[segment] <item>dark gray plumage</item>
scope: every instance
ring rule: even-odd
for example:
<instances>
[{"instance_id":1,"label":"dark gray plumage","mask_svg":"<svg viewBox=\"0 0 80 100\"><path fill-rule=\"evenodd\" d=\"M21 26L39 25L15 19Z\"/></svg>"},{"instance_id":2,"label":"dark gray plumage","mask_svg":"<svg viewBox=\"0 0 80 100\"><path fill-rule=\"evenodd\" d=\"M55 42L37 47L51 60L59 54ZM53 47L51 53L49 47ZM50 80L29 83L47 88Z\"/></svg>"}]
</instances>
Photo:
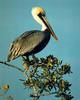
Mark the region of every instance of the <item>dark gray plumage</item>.
<instances>
[{"instance_id":1,"label":"dark gray plumage","mask_svg":"<svg viewBox=\"0 0 80 100\"><path fill-rule=\"evenodd\" d=\"M24 33L19 37L17 38L12 42L8 57L7 61L8 60L9 61L14 59L20 56L28 56L39 52L46 46L49 41L50 37L50 32L49 34L48 30L43 31L33 30L34 31L29 31Z\"/></svg>"}]
</instances>

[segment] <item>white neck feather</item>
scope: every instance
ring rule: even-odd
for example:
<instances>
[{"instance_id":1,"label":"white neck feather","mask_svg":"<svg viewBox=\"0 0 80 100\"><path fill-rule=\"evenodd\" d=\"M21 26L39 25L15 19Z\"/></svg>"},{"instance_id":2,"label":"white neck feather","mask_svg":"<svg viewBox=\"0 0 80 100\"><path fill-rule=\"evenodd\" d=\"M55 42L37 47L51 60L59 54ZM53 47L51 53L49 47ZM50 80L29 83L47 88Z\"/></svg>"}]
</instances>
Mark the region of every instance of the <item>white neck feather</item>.
<instances>
[{"instance_id":1,"label":"white neck feather","mask_svg":"<svg viewBox=\"0 0 80 100\"><path fill-rule=\"evenodd\" d=\"M42 29L40 30L44 31L48 28L46 26L43 22L42 27Z\"/></svg>"},{"instance_id":2,"label":"white neck feather","mask_svg":"<svg viewBox=\"0 0 80 100\"><path fill-rule=\"evenodd\" d=\"M33 17L42 27L41 31L42 30L43 31L47 29L46 25L45 25L41 19L38 17L40 16L38 16L33 13L32 12Z\"/></svg>"}]
</instances>

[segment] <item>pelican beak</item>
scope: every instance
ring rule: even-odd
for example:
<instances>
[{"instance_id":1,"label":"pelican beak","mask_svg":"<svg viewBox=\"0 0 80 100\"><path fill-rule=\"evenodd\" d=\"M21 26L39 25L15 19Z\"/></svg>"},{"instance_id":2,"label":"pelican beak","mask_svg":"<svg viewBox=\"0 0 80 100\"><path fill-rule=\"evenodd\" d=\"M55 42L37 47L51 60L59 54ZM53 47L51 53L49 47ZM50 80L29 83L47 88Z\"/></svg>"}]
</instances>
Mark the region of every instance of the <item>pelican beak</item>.
<instances>
[{"instance_id":1,"label":"pelican beak","mask_svg":"<svg viewBox=\"0 0 80 100\"><path fill-rule=\"evenodd\" d=\"M46 17L42 17L44 21L44 22L51 34L54 38L55 40L59 40L58 39L52 28L48 22Z\"/></svg>"},{"instance_id":2,"label":"pelican beak","mask_svg":"<svg viewBox=\"0 0 80 100\"><path fill-rule=\"evenodd\" d=\"M45 16L41 16L40 14L40 17L45 25L46 25L51 34L54 38L55 40L59 40L58 39L52 28L48 22L46 17Z\"/></svg>"}]
</instances>

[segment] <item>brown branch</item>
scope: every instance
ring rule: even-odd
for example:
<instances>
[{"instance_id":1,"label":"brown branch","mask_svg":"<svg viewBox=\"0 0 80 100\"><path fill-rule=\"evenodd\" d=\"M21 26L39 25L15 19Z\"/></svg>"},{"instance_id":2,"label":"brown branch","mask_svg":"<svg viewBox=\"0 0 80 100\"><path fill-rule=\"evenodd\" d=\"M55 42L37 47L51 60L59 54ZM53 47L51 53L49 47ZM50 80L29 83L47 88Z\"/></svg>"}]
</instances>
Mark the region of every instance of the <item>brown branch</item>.
<instances>
[{"instance_id":1,"label":"brown branch","mask_svg":"<svg viewBox=\"0 0 80 100\"><path fill-rule=\"evenodd\" d=\"M22 72L23 72L25 71L20 68L7 62L5 61L0 61L0 64L3 64L9 67L14 68ZM42 63L38 63L37 65L36 63L36 67L39 66L37 67L43 66L47 66L47 64ZM34 66L34 64L29 63L31 64L30 65Z\"/></svg>"},{"instance_id":2,"label":"brown branch","mask_svg":"<svg viewBox=\"0 0 80 100\"><path fill-rule=\"evenodd\" d=\"M31 63L29 64L33 66L34 68L34 66L38 67L36 66L40 67L42 67L40 66L44 67L48 65L44 63L40 63L32 64Z\"/></svg>"},{"instance_id":3,"label":"brown branch","mask_svg":"<svg viewBox=\"0 0 80 100\"><path fill-rule=\"evenodd\" d=\"M7 61L0 61L0 64L3 64L8 66L9 67L14 68L20 71L20 72L24 72L25 71L20 68L16 66L6 62Z\"/></svg>"},{"instance_id":4,"label":"brown branch","mask_svg":"<svg viewBox=\"0 0 80 100\"><path fill-rule=\"evenodd\" d=\"M54 94L58 93L57 92L54 92L50 93L40 94L34 95L36 94L30 94L26 96L35 97L46 96Z\"/></svg>"}]
</instances>

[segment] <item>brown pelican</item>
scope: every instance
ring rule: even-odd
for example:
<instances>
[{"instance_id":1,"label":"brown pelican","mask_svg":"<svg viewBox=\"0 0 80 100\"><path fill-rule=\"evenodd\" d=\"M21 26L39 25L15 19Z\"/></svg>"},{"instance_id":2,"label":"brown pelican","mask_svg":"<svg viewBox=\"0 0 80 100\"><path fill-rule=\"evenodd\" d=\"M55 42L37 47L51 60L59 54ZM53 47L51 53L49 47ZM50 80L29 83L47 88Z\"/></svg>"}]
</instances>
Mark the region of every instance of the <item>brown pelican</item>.
<instances>
[{"instance_id":1,"label":"brown pelican","mask_svg":"<svg viewBox=\"0 0 80 100\"><path fill-rule=\"evenodd\" d=\"M15 59L20 56L21 56L25 57L23 56L29 57L31 55L35 54L39 52L46 46L50 39L50 34L56 39L54 40L58 40L58 39L51 27L47 20L45 10L44 12L43 8L39 7L36 7L32 9L32 13L33 17L38 23L42 25L42 29L41 31L39 30L34 30L25 32L20 36L13 41L10 48L8 58L7 60L10 61Z\"/></svg>"}]
</instances>

